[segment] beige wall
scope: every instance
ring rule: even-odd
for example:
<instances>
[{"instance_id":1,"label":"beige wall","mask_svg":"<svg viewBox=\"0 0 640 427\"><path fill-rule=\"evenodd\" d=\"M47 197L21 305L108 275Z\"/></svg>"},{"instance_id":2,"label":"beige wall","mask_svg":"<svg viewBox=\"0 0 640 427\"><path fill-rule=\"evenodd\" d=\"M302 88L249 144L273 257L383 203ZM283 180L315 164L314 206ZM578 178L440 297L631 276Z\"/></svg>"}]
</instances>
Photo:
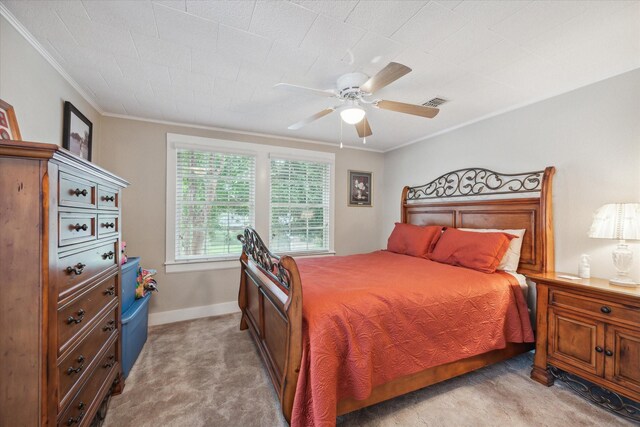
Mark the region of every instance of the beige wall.
<instances>
[{"instance_id":1,"label":"beige wall","mask_svg":"<svg viewBox=\"0 0 640 427\"><path fill-rule=\"evenodd\" d=\"M64 101L71 101L93 124L93 148L95 153L99 138L100 115L43 57L6 19L0 16L0 98L14 107L23 140L51 143L62 145L63 113Z\"/></svg>"},{"instance_id":2,"label":"beige wall","mask_svg":"<svg viewBox=\"0 0 640 427\"><path fill-rule=\"evenodd\" d=\"M554 166L558 169L553 188L556 247L556 266L558 270L576 273L579 255L585 253L592 255L592 275L608 277L614 273L611 257L614 241L587 238L593 212L604 203L619 202L640 202L640 69L553 98L385 154L385 180L382 190L383 211L380 243L386 240L394 221L398 220L397 197L402 186L423 184L446 172L465 167L483 167L503 172L521 172L542 169L546 166ZM636 257L634 276L640 281L640 243L631 243Z\"/></svg>"},{"instance_id":3,"label":"beige wall","mask_svg":"<svg viewBox=\"0 0 640 427\"><path fill-rule=\"evenodd\" d=\"M102 117L100 165L130 181L132 185L123 192L123 239L128 243L127 254L141 256L145 267L157 269L160 292L152 298L151 313L234 301L237 297L239 269L164 274L165 252L166 153L166 133L173 133L332 152L336 153L335 198L335 249L338 255L366 252L379 249L378 228L381 212L381 199L380 186L383 181L383 154L316 144L306 144L272 138L260 137L108 117ZM372 171L374 175L374 208L347 207L347 173L349 169Z\"/></svg>"}]
</instances>

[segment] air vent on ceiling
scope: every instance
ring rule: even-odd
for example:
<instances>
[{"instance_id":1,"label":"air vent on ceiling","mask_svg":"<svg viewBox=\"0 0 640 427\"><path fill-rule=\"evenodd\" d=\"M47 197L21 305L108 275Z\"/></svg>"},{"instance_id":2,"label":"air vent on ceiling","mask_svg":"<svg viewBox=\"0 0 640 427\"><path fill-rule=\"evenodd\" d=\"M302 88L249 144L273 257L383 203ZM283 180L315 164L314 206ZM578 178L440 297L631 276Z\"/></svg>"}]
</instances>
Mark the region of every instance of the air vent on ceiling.
<instances>
[{"instance_id":1,"label":"air vent on ceiling","mask_svg":"<svg viewBox=\"0 0 640 427\"><path fill-rule=\"evenodd\" d=\"M422 104L424 106L436 108L448 101L448 100L438 97L432 98L434 99L429 100Z\"/></svg>"}]
</instances>

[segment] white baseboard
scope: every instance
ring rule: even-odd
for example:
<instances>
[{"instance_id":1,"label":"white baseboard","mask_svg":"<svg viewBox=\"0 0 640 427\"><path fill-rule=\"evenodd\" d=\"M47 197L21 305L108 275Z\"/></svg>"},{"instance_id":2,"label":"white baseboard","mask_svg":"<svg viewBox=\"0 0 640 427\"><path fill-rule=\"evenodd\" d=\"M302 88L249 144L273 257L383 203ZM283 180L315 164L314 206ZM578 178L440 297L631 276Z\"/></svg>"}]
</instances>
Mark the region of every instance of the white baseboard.
<instances>
[{"instance_id":1,"label":"white baseboard","mask_svg":"<svg viewBox=\"0 0 640 427\"><path fill-rule=\"evenodd\" d=\"M153 326L200 318L235 313L240 311L237 301L232 301L230 302L222 303L205 306L192 307L183 309L152 313L149 314L149 326Z\"/></svg>"}]
</instances>

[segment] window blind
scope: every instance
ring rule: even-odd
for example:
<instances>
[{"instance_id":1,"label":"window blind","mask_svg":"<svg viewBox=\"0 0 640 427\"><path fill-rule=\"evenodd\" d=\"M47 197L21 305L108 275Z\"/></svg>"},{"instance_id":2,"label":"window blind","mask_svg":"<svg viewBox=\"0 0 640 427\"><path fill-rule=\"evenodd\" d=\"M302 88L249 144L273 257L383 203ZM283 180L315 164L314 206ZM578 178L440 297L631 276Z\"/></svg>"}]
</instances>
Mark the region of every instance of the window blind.
<instances>
[{"instance_id":1,"label":"window blind","mask_svg":"<svg viewBox=\"0 0 640 427\"><path fill-rule=\"evenodd\" d=\"M270 242L270 249L276 252L313 252L329 250L330 246L329 237L330 223L330 182L331 172L329 163L313 161L293 160L277 158L271 158L270 173L270 225L271 229Z\"/></svg>"},{"instance_id":2,"label":"window blind","mask_svg":"<svg viewBox=\"0 0 640 427\"><path fill-rule=\"evenodd\" d=\"M177 149L176 204L176 260L183 260L219 257L241 253L242 247L236 236L242 233L245 227L255 225L255 156L247 155L187 149Z\"/></svg>"}]
</instances>

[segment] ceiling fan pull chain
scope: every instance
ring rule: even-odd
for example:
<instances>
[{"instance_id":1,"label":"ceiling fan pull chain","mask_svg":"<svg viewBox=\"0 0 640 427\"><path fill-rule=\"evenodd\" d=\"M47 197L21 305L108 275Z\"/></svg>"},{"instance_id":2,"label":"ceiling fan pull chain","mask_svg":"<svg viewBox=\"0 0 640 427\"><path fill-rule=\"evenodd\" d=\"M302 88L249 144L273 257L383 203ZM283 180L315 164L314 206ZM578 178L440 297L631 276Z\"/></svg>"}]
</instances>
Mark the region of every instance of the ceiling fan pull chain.
<instances>
[{"instance_id":1,"label":"ceiling fan pull chain","mask_svg":"<svg viewBox=\"0 0 640 427\"><path fill-rule=\"evenodd\" d=\"M339 119L340 125L340 149L344 148L343 147L343 123L342 119Z\"/></svg>"}]
</instances>

